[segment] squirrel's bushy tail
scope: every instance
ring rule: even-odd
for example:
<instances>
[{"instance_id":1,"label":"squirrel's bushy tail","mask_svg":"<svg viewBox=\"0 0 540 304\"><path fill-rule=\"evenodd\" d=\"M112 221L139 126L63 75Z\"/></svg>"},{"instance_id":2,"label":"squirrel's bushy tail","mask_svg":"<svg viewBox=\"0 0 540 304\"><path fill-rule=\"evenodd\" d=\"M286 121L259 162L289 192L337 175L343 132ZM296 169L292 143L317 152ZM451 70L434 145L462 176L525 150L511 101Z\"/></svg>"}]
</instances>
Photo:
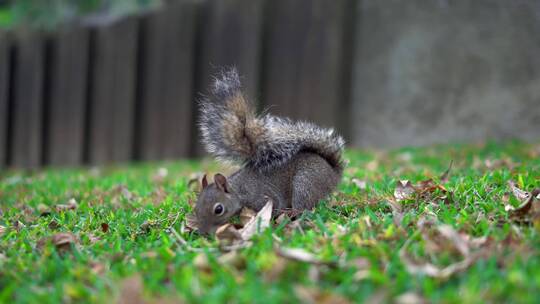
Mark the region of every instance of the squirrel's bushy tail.
<instances>
[{"instance_id":1,"label":"squirrel's bushy tail","mask_svg":"<svg viewBox=\"0 0 540 304\"><path fill-rule=\"evenodd\" d=\"M316 153L324 158L339 172L343 170L342 153L345 141L331 129L323 129L311 123L305 122L293 122L288 119L275 117L270 115L257 116L253 107L246 99L242 92L239 77L235 69L231 69L215 79L210 96L200 101L200 120L199 124L203 142L207 151L222 160L240 162L250 167L263 171L278 167L286 163L298 153L303 151Z\"/></svg>"}]
</instances>

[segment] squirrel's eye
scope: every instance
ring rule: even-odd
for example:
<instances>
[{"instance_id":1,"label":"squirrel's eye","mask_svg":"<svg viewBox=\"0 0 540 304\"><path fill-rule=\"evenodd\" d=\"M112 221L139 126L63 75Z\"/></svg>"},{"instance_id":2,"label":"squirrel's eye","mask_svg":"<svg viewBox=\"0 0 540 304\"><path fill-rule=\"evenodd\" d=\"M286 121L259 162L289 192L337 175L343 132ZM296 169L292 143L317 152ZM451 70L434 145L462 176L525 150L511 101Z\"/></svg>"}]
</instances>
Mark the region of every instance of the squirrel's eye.
<instances>
[{"instance_id":1,"label":"squirrel's eye","mask_svg":"<svg viewBox=\"0 0 540 304\"><path fill-rule=\"evenodd\" d=\"M225 209L223 205L220 203L216 203L214 206L214 213L219 216L223 214L224 214Z\"/></svg>"}]
</instances>

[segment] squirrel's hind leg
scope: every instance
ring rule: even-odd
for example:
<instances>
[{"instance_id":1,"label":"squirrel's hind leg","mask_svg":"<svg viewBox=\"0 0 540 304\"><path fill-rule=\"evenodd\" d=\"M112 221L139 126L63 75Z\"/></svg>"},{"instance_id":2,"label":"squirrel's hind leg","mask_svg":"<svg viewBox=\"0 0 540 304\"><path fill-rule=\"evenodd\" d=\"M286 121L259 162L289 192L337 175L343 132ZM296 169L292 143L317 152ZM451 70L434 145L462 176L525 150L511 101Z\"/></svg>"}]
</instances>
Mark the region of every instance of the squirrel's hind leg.
<instances>
[{"instance_id":1,"label":"squirrel's hind leg","mask_svg":"<svg viewBox=\"0 0 540 304\"><path fill-rule=\"evenodd\" d=\"M340 176L324 159L319 156L312 156L302 159L298 164L297 169L292 180L292 191L291 204L293 210L310 210L314 208L320 200L328 196L336 187L340 180Z\"/></svg>"}]
</instances>

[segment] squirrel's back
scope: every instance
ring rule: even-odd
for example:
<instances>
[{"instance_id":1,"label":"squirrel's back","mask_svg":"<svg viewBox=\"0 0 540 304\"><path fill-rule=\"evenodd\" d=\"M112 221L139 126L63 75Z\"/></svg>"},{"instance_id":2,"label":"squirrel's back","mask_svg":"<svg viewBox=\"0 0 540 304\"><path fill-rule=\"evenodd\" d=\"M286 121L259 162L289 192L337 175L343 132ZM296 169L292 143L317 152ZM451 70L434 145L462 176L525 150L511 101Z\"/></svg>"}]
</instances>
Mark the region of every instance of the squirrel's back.
<instances>
[{"instance_id":1,"label":"squirrel's back","mask_svg":"<svg viewBox=\"0 0 540 304\"><path fill-rule=\"evenodd\" d=\"M297 154L303 152L310 152L319 155L326 160L340 176L343 169L342 153L345 141L332 129L324 129L308 122L294 122L286 118L281 118L270 115L257 116L253 107L242 93L239 77L235 68L225 72L215 80L210 96L200 101L200 120L199 124L203 142L208 152L222 160L239 162L250 168L264 172L281 166L287 163Z\"/></svg>"}]
</instances>

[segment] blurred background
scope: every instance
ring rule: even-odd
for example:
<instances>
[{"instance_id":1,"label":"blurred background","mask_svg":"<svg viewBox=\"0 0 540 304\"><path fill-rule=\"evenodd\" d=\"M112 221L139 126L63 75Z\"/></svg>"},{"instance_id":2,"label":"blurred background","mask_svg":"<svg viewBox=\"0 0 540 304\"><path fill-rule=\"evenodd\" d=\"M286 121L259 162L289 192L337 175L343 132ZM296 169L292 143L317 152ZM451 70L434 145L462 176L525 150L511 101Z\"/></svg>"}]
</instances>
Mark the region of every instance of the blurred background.
<instances>
[{"instance_id":1,"label":"blurred background","mask_svg":"<svg viewBox=\"0 0 540 304\"><path fill-rule=\"evenodd\" d=\"M167 0L0 0L0 168L13 167L69 166L196 157L204 154L198 143L196 101L206 90L214 75L224 67L236 66L241 74L246 91L261 109L296 119L312 120L324 126L335 127L346 137L350 147L373 148L516 139L531 141L540 140L540 1L530 0Z\"/></svg>"}]
</instances>

